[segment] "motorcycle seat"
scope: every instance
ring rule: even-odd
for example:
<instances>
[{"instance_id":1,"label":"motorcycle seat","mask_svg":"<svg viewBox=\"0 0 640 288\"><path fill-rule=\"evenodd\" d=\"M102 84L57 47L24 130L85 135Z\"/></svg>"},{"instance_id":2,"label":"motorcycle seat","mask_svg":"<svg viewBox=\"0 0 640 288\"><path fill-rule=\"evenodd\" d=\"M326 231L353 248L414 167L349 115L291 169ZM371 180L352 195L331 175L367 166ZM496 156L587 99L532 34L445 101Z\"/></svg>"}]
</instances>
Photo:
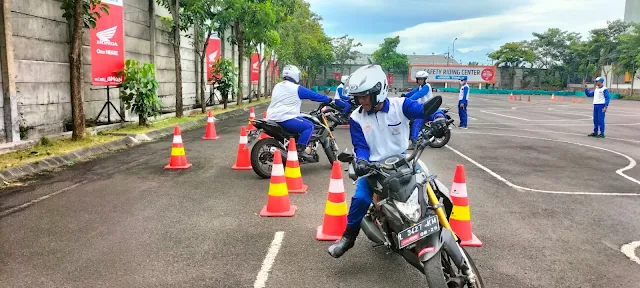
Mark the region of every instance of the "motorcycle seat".
<instances>
[{"instance_id":1,"label":"motorcycle seat","mask_svg":"<svg viewBox=\"0 0 640 288\"><path fill-rule=\"evenodd\" d=\"M271 133L269 134L279 134L283 136L285 138L292 138L290 137L297 138L299 134L290 132L285 129L276 122L271 120L255 120L255 122L254 126L261 129L270 131Z\"/></svg>"}]
</instances>

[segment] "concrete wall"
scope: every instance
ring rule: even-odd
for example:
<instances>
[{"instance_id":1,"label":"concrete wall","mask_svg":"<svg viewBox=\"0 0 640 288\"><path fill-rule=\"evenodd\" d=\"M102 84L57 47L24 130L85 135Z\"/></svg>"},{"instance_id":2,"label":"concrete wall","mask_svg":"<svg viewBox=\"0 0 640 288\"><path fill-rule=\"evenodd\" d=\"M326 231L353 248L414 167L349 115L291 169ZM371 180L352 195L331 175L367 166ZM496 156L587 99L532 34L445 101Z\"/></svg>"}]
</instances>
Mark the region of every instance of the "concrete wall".
<instances>
[{"instance_id":1,"label":"concrete wall","mask_svg":"<svg viewBox=\"0 0 640 288\"><path fill-rule=\"evenodd\" d=\"M64 132L64 121L71 122L71 114L69 70L70 31L61 11L59 0L9 0L11 4L16 77L17 99L21 123L34 128L29 131L29 138L36 138L42 135ZM150 33L155 33L155 63L159 85L159 96L167 110L175 110L175 77L173 49L167 38L160 17L170 17L170 13L152 0L125 0L124 4L125 32L125 59L133 59L144 62L152 62ZM106 90L90 90L104 88L91 86L91 56L89 44L89 30L85 28L83 37L84 93L84 108L86 119L95 119L106 101ZM195 66L197 62L192 40L186 36L192 32L182 33L181 43L183 104L185 109L191 109L196 103L196 79ZM249 59L244 59L244 96L249 94ZM235 53L234 63L237 64L237 48L225 43L225 58L231 59ZM114 88L110 90L111 101L120 111L121 105L119 99L118 90ZM155 4L155 29L150 29L149 1ZM106 122L106 109L101 115L100 119ZM117 115L112 110L111 121L117 120ZM210 86L207 84L205 97L208 98ZM135 115L126 114L128 119L135 119ZM263 71L262 89L265 84ZM0 140L4 143L4 136Z\"/></svg>"}]
</instances>

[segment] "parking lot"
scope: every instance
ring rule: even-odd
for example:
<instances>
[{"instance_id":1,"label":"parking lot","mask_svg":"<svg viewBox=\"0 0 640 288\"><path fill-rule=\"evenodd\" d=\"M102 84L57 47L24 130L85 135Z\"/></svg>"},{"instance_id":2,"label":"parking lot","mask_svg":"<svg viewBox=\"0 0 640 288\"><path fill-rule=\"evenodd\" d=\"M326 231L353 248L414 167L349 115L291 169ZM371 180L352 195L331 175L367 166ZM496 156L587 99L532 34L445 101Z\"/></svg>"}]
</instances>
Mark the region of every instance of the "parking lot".
<instances>
[{"instance_id":1,"label":"parking lot","mask_svg":"<svg viewBox=\"0 0 640 288\"><path fill-rule=\"evenodd\" d=\"M425 277L398 255L385 254L384 248L374 248L362 232L354 248L338 259L330 258L325 249L332 243L315 240L316 227L322 223L331 169L324 153L320 163L301 166L302 176L310 191L302 195L289 194L291 201L298 209L292 218L261 218L259 214L267 198L269 180L260 179L254 172L233 170L241 125L246 125L247 117L236 117L216 123L219 141L201 141L205 129L183 132L186 154L193 167L185 171L165 171L171 148L171 137L38 177L26 187L11 188L0 193L0 212L50 194L46 199L0 219L0 287L240 287L426 287ZM621 250L622 246L640 239L640 169L636 163L640 156L640 102L612 100L606 116L606 139L586 137L593 129L591 99L583 98L583 103L573 103L568 96L562 101L551 101L549 96L524 95L521 100L509 101L509 95L471 95L469 102L469 130L454 129L450 143L441 149L425 149L422 159L444 184L451 185L456 164L464 164L474 234L484 243L483 247L467 248L478 266L487 287L636 287L640 281L640 260L634 261L640 253L633 245ZM348 129L338 128L335 133L340 149L352 149ZM444 107L449 106L457 125L457 94L436 93L444 97ZM348 203L355 187L344 173ZM317 103L305 101L304 112L317 107Z\"/></svg>"}]
</instances>

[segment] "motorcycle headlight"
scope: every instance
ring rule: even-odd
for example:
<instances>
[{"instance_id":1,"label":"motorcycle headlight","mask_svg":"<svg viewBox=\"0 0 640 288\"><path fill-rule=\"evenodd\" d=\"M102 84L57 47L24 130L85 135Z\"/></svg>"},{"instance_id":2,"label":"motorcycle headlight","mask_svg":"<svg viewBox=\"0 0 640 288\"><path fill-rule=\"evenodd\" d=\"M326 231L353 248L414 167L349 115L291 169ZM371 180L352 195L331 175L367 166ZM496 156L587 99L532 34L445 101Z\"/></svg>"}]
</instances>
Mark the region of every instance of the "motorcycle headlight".
<instances>
[{"instance_id":1,"label":"motorcycle headlight","mask_svg":"<svg viewBox=\"0 0 640 288\"><path fill-rule=\"evenodd\" d=\"M401 202L394 200L394 202L399 211L404 215L411 221L416 222L420 219L421 213L421 209L419 202L419 190L416 186L411 195L406 202Z\"/></svg>"}]
</instances>

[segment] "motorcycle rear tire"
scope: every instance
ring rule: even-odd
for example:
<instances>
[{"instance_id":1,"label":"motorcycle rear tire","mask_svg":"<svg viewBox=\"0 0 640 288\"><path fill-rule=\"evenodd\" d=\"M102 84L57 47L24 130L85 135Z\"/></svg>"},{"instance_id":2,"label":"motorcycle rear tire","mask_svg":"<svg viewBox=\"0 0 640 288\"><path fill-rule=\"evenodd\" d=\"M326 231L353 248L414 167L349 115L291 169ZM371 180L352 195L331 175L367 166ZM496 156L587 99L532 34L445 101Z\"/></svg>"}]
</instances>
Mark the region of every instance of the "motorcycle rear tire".
<instances>
[{"instance_id":1,"label":"motorcycle rear tire","mask_svg":"<svg viewBox=\"0 0 640 288\"><path fill-rule=\"evenodd\" d=\"M273 138L265 138L258 141L253 147L251 151L250 159L252 168L257 175L264 179L269 179L271 176L271 168L266 171L261 167L259 160L259 156L260 156L259 152L263 147L268 145L273 146L279 147L277 148L281 150L282 164L286 163L286 159L288 150L283 150L282 143Z\"/></svg>"}]
</instances>

